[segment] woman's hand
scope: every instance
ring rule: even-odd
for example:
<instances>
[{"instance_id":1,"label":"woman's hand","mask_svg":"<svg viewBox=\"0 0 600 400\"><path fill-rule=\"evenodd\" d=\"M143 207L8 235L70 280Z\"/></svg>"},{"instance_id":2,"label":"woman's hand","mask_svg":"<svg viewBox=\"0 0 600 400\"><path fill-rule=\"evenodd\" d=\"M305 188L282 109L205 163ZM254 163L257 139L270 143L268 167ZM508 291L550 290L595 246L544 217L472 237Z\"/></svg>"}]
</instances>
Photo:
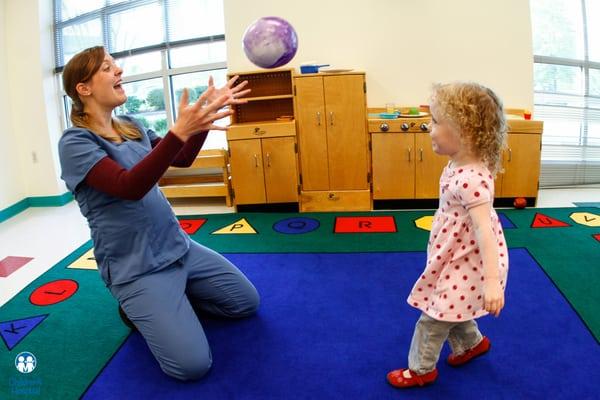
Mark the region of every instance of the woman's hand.
<instances>
[{"instance_id":1,"label":"woman's hand","mask_svg":"<svg viewBox=\"0 0 600 400\"><path fill-rule=\"evenodd\" d=\"M190 137L202 131L211 130L226 130L226 127L215 125L214 122L232 114L232 110L227 110L219 112L217 111L231 103L231 97L229 93L225 93L219 96L214 95L215 90L214 86L210 86L198 99L195 104L189 105L189 93L187 88L184 88L178 108L178 118L174 125L170 130L174 134L181 140L185 142Z\"/></svg>"},{"instance_id":2,"label":"woman's hand","mask_svg":"<svg viewBox=\"0 0 600 400\"><path fill-rule=\"evenodd\" d=\"M214 81L212 76L209 77L208 85L208 89L213 88L214 90L211 95L208 99L209 102L219 97L224 95L228 96L229 100L226 105L244 104L248 101L244 99L239 99L251 91L250 89L242 90L248 83L248 81L244 81L234 86L235 83L239 78L238 74L229 80L225 86L219 89L215 88Z\"/></svg>"},{"instance_id":3,"label":"woman's hand","mask_svg":"<svg viewBox=\"0 0 600 400\"><path fill-rule=\"evenodd\" d=\"M486 278L483 289L484 293L483 300L484 298L484 309L494 316L498 317L501 311L504 306L504 292L502 288L498 278Z\"/></svg>"}]
</instances>

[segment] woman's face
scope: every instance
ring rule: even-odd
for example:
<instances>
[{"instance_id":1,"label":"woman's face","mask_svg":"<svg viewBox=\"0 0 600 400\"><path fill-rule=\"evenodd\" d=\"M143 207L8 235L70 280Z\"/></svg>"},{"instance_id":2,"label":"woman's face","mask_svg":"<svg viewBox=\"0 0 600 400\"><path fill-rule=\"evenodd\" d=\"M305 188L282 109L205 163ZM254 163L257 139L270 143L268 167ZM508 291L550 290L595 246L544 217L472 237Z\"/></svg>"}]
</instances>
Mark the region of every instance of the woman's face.
<instances>
[{"instance_id":1,"label":"woman's face","mask_svg":"<svg viewBox=\"0 0 600 400\"><path fill-rule=\"evenodd\" d=\"M103 62L99 69L86 84L79 84L85 86L83 93L80 90L80 96L84 103L92 101L101 106L112 109L125 103L127 99L125 92L121 84L121 77L123 70L116 64L114 60L109 54L105 54Z\"/></svg>"}]
</instances>

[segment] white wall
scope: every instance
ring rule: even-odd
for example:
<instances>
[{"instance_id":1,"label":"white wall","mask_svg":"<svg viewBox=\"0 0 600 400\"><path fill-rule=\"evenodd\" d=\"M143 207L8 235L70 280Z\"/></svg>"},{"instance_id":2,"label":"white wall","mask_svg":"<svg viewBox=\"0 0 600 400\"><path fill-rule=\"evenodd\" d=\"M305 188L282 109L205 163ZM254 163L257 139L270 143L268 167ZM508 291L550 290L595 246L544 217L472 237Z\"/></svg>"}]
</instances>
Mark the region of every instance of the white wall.
<instances>
[{"instance_id":1,"label":"white wall","mask_svg":"<svg viewBox=\"0 0 600 400\"><path fill-rule=\"evenodd\" d=\"M277 0L225 0L225 19L229 71L258 70L246 58L241 45L244 31L256 19L265 16L279 16L289 21L298 33L299 47L296 56L287 66L297 68L302 62L312 60L337 67L365 71L367 75L368 106L373 107L393 102L405 105L417 105L426 102L431 83L458 80L471 80L478 81L495 89L508 107L533 109L533 63L529 9L529 2L525 0L334 0L281 1Z\"/></svg>"},{"instance_id":2,"label":"white wall","mask_svg":"<svg viewBox=\"0 0 600 400\"><path fill-rule=\"evenodd\" d=\"M16 173L19 169L18 148L16 137L12 132L12 118L9 88L9 78L7 74L8 57L6 49L7 45L7 38L6 27L7 21L6 4L6 0L0 0L0 120L2 123L0 131L0 210L1 210L23 199L25 191L24 186Z\"/></svg>"},{"instance_id":3,"label":"white wall","mask_svg":"<svg viewBox=\"0 0 600 400\"><path fill-rule=\"evenodd\" d=\"M56 87L52 73L53 61L52 2L45 0L4 0L4 56L0 61L8 79L7 90L3 90L0 98L9 105L5 110L9 115L9 123L3 125L4 129L0 133L0 142L15 142L14 150L17 160L7 169L0 170L0 175L5 179L18 181L20 189L8 187L9 199L8 204L0 203L0 210L26 197L37 196L51 196L63 194L66 190L59 178L60 173L57 167L56 146L61 130Z\"/></svg>"},{"instance_id":4,"label":"white wall","mask_svg":"<svg viewBox=\"0 0 600 400\"><path fill-rule=\"evenodd\" d=\"M247 60L241 48L242 35L247 27L259 17L273 15L283 17L292 23L299 35L299 51L288 66L297 68L302 62L309 60L366 71L368 86L368 106L375 107L390 102L406 105L416 105L425 102L432 82L462 79L479 81L496 89L508 107L531 109L533 101L532 50L528 1L524 0L326 0L283 1L277 0L224 0L228 63L231 71L258 70ZM59 195L66 191L60 176L56 146L61 133L60 114L57 94L58 86L53 77L52 0L0 0L0 122L0 211L26 197ZM34 151L37 157L37 163L31 158Z\"/></svg>"}]
</instances>

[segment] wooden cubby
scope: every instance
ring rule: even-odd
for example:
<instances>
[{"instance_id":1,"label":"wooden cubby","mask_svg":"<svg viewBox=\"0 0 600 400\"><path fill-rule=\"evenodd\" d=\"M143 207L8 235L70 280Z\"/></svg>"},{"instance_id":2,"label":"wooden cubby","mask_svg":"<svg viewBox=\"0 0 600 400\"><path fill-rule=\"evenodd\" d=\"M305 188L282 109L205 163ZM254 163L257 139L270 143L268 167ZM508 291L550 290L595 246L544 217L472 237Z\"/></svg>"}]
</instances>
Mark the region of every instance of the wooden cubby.
<instances>
[{"instance_id":1,"label":"wooden cubby","mask_svg":"<svg viewBox=\"0 0 600 400\"><path fill-rule=\"evenodd\" d=\"M239 81L248 81L247 88L251 89L250 94L244 98L249 102L245 104L236 105L232 117L232 124L236 124L252 122L263 122L274 121L283 116L289 116L293 117L294 113L293 69L285 69L266 72L259 71L234 74L229 74L229 78L235 75L240 75Z\"/></svg>"}]
</instances>

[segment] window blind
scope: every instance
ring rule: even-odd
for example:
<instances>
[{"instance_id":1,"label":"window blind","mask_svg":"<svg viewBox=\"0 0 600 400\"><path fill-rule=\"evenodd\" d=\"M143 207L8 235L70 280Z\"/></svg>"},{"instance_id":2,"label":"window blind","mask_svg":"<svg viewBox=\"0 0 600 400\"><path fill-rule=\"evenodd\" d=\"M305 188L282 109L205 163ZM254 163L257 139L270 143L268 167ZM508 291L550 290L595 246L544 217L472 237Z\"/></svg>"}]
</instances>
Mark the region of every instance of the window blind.
<instances>
[{"instance_id":1,"label":"window blind","mask_svg":"<svg viewBox=\"0 0 600 400\"><path fill-rule=\"evenodd\" d=\"M544 121L544 130L542 138L542 158L540 186L545 187L600 183L600 31L596 27L600 21L600 2L596 0L531 0L532 27L534 55L534 117Z\"/></svg>"}]
</instances>

